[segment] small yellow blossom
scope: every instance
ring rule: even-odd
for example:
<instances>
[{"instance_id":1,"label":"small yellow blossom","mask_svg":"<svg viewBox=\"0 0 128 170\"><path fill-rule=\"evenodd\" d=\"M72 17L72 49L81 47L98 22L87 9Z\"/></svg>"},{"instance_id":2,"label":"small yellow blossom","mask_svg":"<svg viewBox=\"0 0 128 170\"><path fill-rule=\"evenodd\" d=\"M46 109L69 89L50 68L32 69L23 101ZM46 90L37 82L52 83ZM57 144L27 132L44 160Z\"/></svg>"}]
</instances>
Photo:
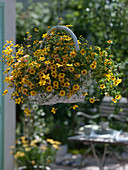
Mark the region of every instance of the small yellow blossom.
<instances>
[{"instance_id":1,"label":"small yellow blossom","mask_svg":"<svg viewBox=\"0 0 128 170\"><path fill-rule=\"evenodd\" d=\"M36 163L34 159L32 162L32 165L35 165Z\"/></svg>"},{"instance_id":2,"label":"small yellow blossom","mask_svg":"<svg viewBox=\"0 0 128 170\"><path fill-rule=\"evenodd\" d=\"M100 87L102 90L105 88L105 84L101 84Z\"/></svg>"},{"instance_id":3,"label":"small yellow blossom","mask_svg":"<svg viewBox=\"0 0 128 170\"><path fill-rule=\"evenodd\" d=\"M121 95L117 95L116 94L115 99L120 100L121 99Z\"/></svg>"},{"instance_id":4,"label":"small yellow blossom","mask_svg":"<svg viewBox=\"0 0 128 170\"><path fill-rule=\"evenodd\" d=\"M73 90L79 90L79 88L80 88L78 84L77 84L73 86Z\"/></svg>"},{"instance_id":5,"label":"small yellow blossom","mask_svg":"<svg viewBox=\"0 0 128 170\"><path fill-rule=\"evenodd\" d=\"M25 148L25 152L26 150L27 152L31 150L31 148Z\"/></svg>"},{"instance_id":6,"label":"small yellow blossom","mask_svg":"<svg viewBox=\"0 0 128 170\"><path fill-rule=\"evenodd\" d=\"M112 101L115 103L117 103L117 100L113 98L112 97Z\"/></svg>"},{"instance_id":7,"label":"small yellow blossom","mask_svg":"<svg viewBox=\"0 0 128 170\"><path fill-rule=\"evenodd\" d=\"M29 93L33 96L36 96L37 92L33 91L32 91Z\"/></svg>"},{"instance_id":8,"label":"small yellow blossom","mask_svg":"<svg viewBox=\"0 0 128 170\"><path fill-rule=\"evenodd\" d=\"M112 40L108 40L107 43L112 44L113 43Z\"/></svg>"},{"instance_id":9,"label":"small yellow blossom","mask_svg":"<svg viewBox=\"0 0 128 170\"><path fill-rule=\"evenodd\" d=\"M83 49L80 50L81 55L83 55L87 52Z\"/></svg>"},{"instance_id":10,"label":"small yellow blossom","mask_svg":"<svg viewBox=\"0 0 128 170\"><path fill-rule=\"evenodd\" d=\"M6 95L8 92L7 88L3 93L2 95Z\"/></svg>"},{"instance_id":11,"label":"small yellow blossom","mask_svg":"<svg viewBox=\"0 0 128 170\"><path fill-rule=\"evenodd\" d=\"M92 98L91 97L89 101L91 102L89 103L94 103L96 101Z\"/></svg>"},{"instance_id":12,"label":"small yellow blossom","mask_svg":"<svg viewBox=\"0 0 128 170\"><path fill-rule=\"evenodd\" d=\"M53 106L51 111L54 115L55 114L57 109L56 110Z\"/></svg>"},{"instance_id":13,"label":"small yellow blossom","mask_svg":"<svg viewBox=\"0 0 128 170\"><path fill-rule=\"evenodd\" d=\"M72 57L76 57L76 53L77 52L73 51L71 52L70 53L71 58Z\"/></svg>"},{"instance_id":14,"label":"small yellow blossom","mask_svg":"<svg viewBox=\"0 0 128 170\"><path fill-rule=\"evenodd\" d=\"M61 90L59 94L61 96L65 96L65 91L63 90Z\"/></svg>"},{"instance_id":15,"label":"small yellow blossom","mask_svg":"<svg viewBox=\"0 0 128 170\"><path fill-rule=\"evenodd\" d=\"M52 148L59 149L58 145L54 144L52 146L54 147Z\"/></svg>"},{"instance_id":16,"label":"small yellow blossom","mask_svg":"<svg viewBox=\"0 0 128 170\"><path fill-rule=\"evenodd\" d=\"M30 116L31 110L30 112L29 108L25 108L24 113L25 113L28 115L26 116Z\"/></svg>"},{"instance_id":17,"label":"small yellow blossom","mask_svg":"<svg viewBox=\"0 0 128 170\"><path fill-rule=\"evenodd\" d=\"M87 70L83 70L82 69L81 74L86 75L87 74Z\"/></svg>"},{"instance_id":18,"label":"small yellow blossom","mask_svg":"<svg viewBox=\"0 0 128 170\"><path fill-rule=\"evenodd\" d=\"M52 86L48 86L47 89L48 92L50 92L54 89L53 88Z\"/></svg>"},{"instance_id":19,"label":"small yellow blossom","mask_svg":"<svg viewBox=\"0 0 128 170\"><path fill-rule=\"evenodd\" d=\"M93 69L97 68L96 67L96 64L93 64L93 63L89 66Z\"/></svg>"},{"instance_id":20,"label":"small yellow blossom","mask_svg":"<svg viewBox=\"0 0 128 170\"><path fill-rule=\"evenodd\" d=\"M88 95L87 91L86 93L83 93L83 96L87 96Z\"/></svg>"},{"instance_id":21,"label":"small yellow blossom","mask_svg":"<svg viewBox=\"0 0 128 170\"><path fill-rule=\"evenodd\" d=\"M72 108L74 111L77 107L78 109L78 105L74 105L69 108L70 110Z\"/></svg>"}]
</instances>

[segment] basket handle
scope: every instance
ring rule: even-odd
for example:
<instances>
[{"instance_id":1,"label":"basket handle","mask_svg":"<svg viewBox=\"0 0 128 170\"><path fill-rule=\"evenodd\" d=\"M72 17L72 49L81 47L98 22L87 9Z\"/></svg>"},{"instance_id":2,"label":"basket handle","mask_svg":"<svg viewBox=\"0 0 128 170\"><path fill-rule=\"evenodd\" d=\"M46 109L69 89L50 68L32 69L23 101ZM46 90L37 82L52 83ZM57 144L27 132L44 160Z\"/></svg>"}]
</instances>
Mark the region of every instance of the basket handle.
<instances>
[{"instance_id":1,"label":"basket handle","mask_svg":"<svg viewBox=\"0 0 128 170\"><path fill-rule=\"evenodd\" d=\"M62 30L60 29L64 30L70 34L73 39L73 40L75 44L76 51L80 50L79 49L79 46L77 38L75 34L68 28L64 26L60 26L59 25L52 27L47 33L47 37L43 39L42 46L44 44L46 39L50 34L52 30L57 29L59 29Z\"/></svg>"}]
</instances>

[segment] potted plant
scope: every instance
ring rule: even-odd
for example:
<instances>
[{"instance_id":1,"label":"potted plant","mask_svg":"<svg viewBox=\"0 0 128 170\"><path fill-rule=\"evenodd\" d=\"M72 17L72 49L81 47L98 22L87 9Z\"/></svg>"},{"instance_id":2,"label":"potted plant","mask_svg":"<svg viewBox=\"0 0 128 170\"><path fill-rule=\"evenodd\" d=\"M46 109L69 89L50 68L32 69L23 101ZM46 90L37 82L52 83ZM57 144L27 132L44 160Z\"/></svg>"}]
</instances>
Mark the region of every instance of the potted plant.
<instances>
[{"instance_id":1,"label":"potted plant","mask_svg":"<svg viewBox=\"0 0 128 170\"><path fill-rule=\"evenodd\" d=\"M34 169L39 170L48 170L48 166L50 170L50 163L53 162L53 161L55 157L55 152L59 147L57 146L61 144L61 143L57 141L55 141L51 139L44 140L41 142L40 142L37 140L31 140L33 141L27 140L28 139L24 136L23 136L19 138L21 139L16 140L16 146L10 146L10 150L11 148L10 154L12 154L17 164L19 169L34 170Z\"/></svg>"}]
</instances>

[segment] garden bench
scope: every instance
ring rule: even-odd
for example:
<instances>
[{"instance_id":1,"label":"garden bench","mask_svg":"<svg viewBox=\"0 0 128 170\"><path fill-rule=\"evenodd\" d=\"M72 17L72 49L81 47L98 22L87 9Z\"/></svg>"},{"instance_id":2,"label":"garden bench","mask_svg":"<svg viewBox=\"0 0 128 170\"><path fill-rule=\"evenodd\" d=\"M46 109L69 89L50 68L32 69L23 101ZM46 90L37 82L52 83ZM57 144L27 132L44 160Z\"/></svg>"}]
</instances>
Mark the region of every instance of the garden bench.
<instances>
[{"instance_id":1,"label":"garden bench","mask_svg":"<svg viewBox=\"0 0 128 170\"><path fill-rule=\"evenodd\" d=\"M100 104L98 109L94 108L89 110L94 115L90 115L86 113L82 112L77 112L77 116L82 116L88 119L92 119L93 120L99 118L107 118L108 120L113 119L114 119L124 122L128 122L128 103L127 99L123 97L124 98L121 98L118 104L118 105L114 103L112 103L111 98L112 97L107 97L105 96L102 101L101 104ZM117 110L118 109L120 110Z\"/></svg>"}]
</instances>

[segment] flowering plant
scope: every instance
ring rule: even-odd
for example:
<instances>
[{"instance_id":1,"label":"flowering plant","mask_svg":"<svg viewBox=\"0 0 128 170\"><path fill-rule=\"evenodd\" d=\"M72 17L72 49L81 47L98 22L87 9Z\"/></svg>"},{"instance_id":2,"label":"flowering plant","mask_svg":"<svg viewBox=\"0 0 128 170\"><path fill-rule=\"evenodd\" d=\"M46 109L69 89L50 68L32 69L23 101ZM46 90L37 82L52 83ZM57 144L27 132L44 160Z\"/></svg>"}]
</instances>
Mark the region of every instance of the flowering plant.
<instances>
[{"instance_id":1,"label":"flowering plant","mask_svg":"<svg viewBox=\"0 0 128 170\"><path fill-rule=\"evenodd\" d=\"M61 144L61 143L57 141L55 141L51 139L43 140L43 145L42 143L39 147L39 142L38 140L34 140L30 141L24 136L23 136L18 140L16 140L16 147L12 146L10 146L11 151L10 152L14 157L14 159L20 168L20 166L25 166L25 169L31 169L31 170L35 169L40 170L38 169L46 170L49 165L50 167L50 164L53 160L54 162L55 153L56 149L60 148L57 146Z\"/></svg>"},{"instance_id":2,"label":"flowering plant","mask_svg":"<svg viewBox=\"0 0 128 170\"><path fill-rule=\"evenodd\" d=\"M84 98L89 99L91 103L93 103L98 100L100 94L110 95L114 97L111 99L115 102L122 97L119 93L117 87L120 82L121 84L120 74L118 71L118 66L113 59L113 55L111 53L111 46L112 42L111 40L107 41L108 46L104 49L96 46L89 46L87 41L84 38L80 37L78 41L80 50L76 51L74 45L71 35L66 35L64 31L56 30L52 30L51 34L48 37L47 34L43 34L42 38L45 38L45 42L43 42L35 36L30 35L28 31L25 40L22 45L14 45L12 41L8 41L4 46L3 55L2 54L3 60L7 65L7 69L3 72L7 74L4 81L5 81L9 84L8 87L14 87L14 91L11 95L11 99L14 99L17 104L23 103L26 98L30 99L38 104L42 103L47 104L47 101L54 99L54 96L58 96L55 99L55 103L51 102L50 104L54 104L58 102L60 98L64 98L70 101L73 96L76 96L75 99L83 97ZM97 89L97 93L93 96L89 89L93 86ZM4 95L9 91L6 89L3 94ZM29 112L28 108L26 108L25 112ZM38 33L37 28L34 32ZM12 73L9 76L9 70Z\"/></svg>"}]
</instances>

